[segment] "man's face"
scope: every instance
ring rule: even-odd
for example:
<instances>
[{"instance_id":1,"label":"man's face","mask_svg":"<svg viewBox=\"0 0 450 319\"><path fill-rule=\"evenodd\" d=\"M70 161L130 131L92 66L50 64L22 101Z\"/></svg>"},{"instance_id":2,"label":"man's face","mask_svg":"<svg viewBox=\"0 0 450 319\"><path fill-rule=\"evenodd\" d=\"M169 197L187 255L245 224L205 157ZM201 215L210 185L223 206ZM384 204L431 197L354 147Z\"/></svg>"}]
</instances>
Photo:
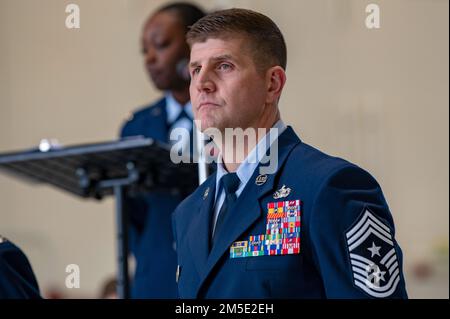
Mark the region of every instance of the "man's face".
<instances>
[{"instance_id":1,"label":"man's face","mask_svg":"<svg viewBox=\"0 0 450 319\"><path fill-rule=\"evenodd\" d=\"M172 12L160 12L153 16L146 24L143 30L142 39L142 49L144 57L146 69L155 85L159 90L167 90L180 89L187 85L187 81L182 78L177 70L177 64L183 59L187 58L189 54L189 48L186 43L185 38L185 31L176 14Z\"/></svg>"},{"instance_id":2,"label":"man's face","mask_svg":"<svg viewBox=\"0 0 450 319\"><path fill-rule=\"evenodd\" d=\"M250 50L246 44L247 39L242 36L225 39L210 38L204 42L194 43L191 50L190 63L190 72L191 76L190 93L195 119L201 121L201 130L203 131L208 128L216 128L223 132L225 128L240 128L245 129L251 127L257 128L265 107L265 103L267 87L264 75L258 73Z\"/></svg>"}]
</instances>

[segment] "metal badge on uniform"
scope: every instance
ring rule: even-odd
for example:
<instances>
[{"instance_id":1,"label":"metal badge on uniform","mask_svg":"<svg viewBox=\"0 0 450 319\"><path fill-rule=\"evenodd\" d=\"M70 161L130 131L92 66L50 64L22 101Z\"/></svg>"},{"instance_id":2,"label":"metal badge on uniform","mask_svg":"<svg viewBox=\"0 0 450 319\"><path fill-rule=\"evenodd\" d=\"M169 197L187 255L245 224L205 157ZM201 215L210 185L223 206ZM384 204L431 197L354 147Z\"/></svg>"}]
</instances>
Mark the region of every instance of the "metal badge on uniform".
<instances>
[{"instance_id":1,"label":"metal badge on uniform","mask_svg":"<svg viewBox=\"0 0 450 319\"><path fill-rule=\"evenodd\" d=\"M249 257L271 255L279 255L300 254L300 233L301 203L300 199L292 201L272 202L268 204L266 227L266 233L259 235L249 236L248 240L233 243L230 249L230 258Z\"/></svg>"},{"instance_id":2,"label":"metal badge on uniform","mask_svg":"<svg viewBox=\"0 0 450 319\"><path fill-rule=\"evenodd\" d=\"M291 188L286 188L286 185L283 185L282 187L273 194L273 198L276 199L284 198L288 196L291 192Z\"/></svg>"},{"instance_id":3,"label":"metal badge on uniform","mask_svg":"<svg viewBox=\"0 0 450 319\"><path fill-rule=\"evenodd\" d=\"M395 291L400 280L400 271L392 233L390 228L372 212L368 209L364 209L362 214L351 228L345 234L350 257L351 269L355 285L371 296L381 298L388 297Z\"/></svg>"},{"instance_id":4,"label":"metal badge on uniform","mask_svg":"<svg viewBox=\"0 0 450 319\"><path fill-rule=\"evenodd\" d=\"M206 189L203 195L203 200L205 200L208 196L210 188L209 187L207 188Z\"/></svg>"},{"instance_id":5,"label":"metal badge on uniform","mask_svg":"<svg viewBox=\"0 0 450 319\"><path fill-rule=\"evenodd\" d=\"M268 176L265 174L261 175L258 175L255 181L255 184L259 186L264 185L262 184L266 183Z\"/></svg>"}]
</instances>

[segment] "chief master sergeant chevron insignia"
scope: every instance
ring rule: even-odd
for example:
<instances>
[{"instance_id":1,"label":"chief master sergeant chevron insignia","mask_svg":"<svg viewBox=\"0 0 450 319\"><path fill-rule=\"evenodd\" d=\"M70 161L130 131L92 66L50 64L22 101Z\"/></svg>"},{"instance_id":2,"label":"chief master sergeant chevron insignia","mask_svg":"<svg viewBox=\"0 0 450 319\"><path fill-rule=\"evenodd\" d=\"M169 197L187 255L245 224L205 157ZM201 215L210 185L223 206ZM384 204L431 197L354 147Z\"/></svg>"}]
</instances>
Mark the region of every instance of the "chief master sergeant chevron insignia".
<instances>
[{"instance_id":1,"label":"chief master sergeant chevron insignia","mask_svg":"<svg viewBox=\"0 0 450 319\"><path fill-rule=\"evenodd\" d=\"M400 271L392 235L390 229L379 219L367 209L366 209L359 220L347 231L346 236L354 281L354 284L371 296L379 298L388 297L394 292L400 280Z\"/></svg>"}]
</instances>

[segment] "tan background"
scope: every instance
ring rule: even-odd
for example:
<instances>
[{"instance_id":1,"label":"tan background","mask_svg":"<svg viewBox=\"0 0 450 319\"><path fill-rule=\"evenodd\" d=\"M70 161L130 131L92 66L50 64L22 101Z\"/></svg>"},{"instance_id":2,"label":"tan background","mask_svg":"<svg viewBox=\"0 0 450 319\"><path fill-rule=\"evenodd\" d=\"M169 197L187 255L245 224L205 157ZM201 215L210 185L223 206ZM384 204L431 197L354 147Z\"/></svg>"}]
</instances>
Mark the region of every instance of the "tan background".
<instances>
[{"instance_id":1,"label":"tan background","mask_svg":"<svg viewBox=\"0 0 450 319\"><path fill-rule=\"evenodd\" d=\"M448 298L449 157L448 88L448 0L415 0L375 1L381 8L381 29L371 31L365 27L365 7L372 1L360 0L283 0L277 1L261 0L197 1L207 9L230 6L251 8L267 14L277 22L284 33L288 44L288 83L281 102L283 120L295 128L303 140L329 153L349 159L370 171L381 184L396 222L398 240L403 249L408 292L411 298ZM115 139L121 122L129 111L156 99L160 95L150 85L142 66L139 43L140 28L148 14L165 1L145 0L38 0L0 0L0 152L32 147L42 138L54 137L66 145ZM58 291L65 297L97 297L104 280L115 272L114 203L110 198L103 202L83 201L45 186L30 186L0 174L0 233L13 240L25 250L33 265L43 292ZM65 27L65 6L70 3L79 4L81 11L81 29L71 31ZM78 263L81 271L81 289L65 289L65 266Z\"/></svg>"}]
</instances>

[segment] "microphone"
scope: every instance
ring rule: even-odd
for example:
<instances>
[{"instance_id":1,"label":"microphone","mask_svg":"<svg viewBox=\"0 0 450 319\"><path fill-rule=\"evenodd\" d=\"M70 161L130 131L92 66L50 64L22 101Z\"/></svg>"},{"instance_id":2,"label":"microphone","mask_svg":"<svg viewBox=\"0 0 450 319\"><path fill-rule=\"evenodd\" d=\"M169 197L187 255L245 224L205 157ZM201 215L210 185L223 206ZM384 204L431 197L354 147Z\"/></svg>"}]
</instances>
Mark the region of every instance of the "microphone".
<instances>
[{"instance_id":1,"label":"microphone","mask_svg":"<svg viewBox=\"0 0 450 319\"><path fill-rule=\"evenodd\" d=\"M185 58L182 58L176 65L176 71L179 76L184 80L186 81L190 81L190 77L188 65L189 63L189 59Z\"/></svg>"}]
</instances>

